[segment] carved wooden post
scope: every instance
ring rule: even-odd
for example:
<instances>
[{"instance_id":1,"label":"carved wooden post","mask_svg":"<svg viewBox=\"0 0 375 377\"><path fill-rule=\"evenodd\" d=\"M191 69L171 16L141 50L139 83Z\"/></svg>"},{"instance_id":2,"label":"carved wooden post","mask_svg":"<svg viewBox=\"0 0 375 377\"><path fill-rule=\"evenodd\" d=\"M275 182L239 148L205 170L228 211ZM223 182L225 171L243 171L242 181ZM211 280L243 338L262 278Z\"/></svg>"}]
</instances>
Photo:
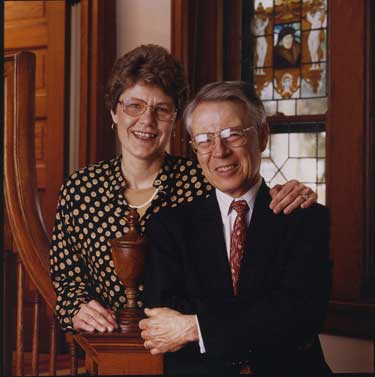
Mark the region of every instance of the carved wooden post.
<instances>
[{"instance_id":1,"label":"carved wooden post","mask_svg":"<svg viewBox=\"0 0 375 377\"><path fill-rule=\"evenodd\" d=\"M142 237L138 234L137 230L139 215L135 209L130 209L130 213L128 218L129 232L124 236L120 238L110 240L112 248L112 256L116 271L120 279L126 288L125 292L127 300L126 303L126 309L120 311L119 317L120 323L120 327L122 332L136 337L140 337L140 331L138 324L142 317L142 313L137 304L138 287L142 281L143 275L146 244Z\"/></svg>"},{"instance_id":2,"label":"carved wooden post","mask_svg":"<svg viewBox=\"0 0 375 377\"><path fill-rule=\"evenodd\" d=\"M73 336L86 353L86 364L91 373L96 372L100 375L163 375L163 355L151 355L149 351L144 348L138 325L142 313L137 304L138 287L142 280L144 267L144 255L146 251L145 242L136 230L139 216L136 210L131 210L128 218L129 230L128 234L118 239L111 240L112 254L116 272L126 288L127 301L125 310L121 311L119 317L121 331L109 333L81 333Z\"/></svg>"}]
</instances>

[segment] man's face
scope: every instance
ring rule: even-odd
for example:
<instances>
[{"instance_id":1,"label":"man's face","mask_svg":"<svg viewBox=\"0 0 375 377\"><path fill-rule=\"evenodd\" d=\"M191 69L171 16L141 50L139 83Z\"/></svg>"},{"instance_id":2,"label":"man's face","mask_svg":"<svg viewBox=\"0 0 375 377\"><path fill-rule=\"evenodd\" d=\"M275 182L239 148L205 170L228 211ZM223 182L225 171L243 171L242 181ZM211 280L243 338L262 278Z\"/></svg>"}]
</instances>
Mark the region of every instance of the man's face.
<instances>
[{"instance_id":1,"label":"man's face","mask_svg":"<svg viewBox=\"0 0 375 377\"><path fill-rule=\"evenodd\" d=\"M233 197L239 197L245 193L257 182L260 177L259 173L261 157L261 152L265 149L268 135L268 129L265 123L259 131L254 127L244 134L245 142L241 147L232 148L224 145L219 136L215 138L215 145L210 153L203 155L197 154L199 162L208 181L215 187L221 191ZM203 133L216 132L226 128L237 127L247 128L252 125L251 119L247 119L247 113L245 107L242 103L229 101L223 101L219 102L204 102L198 105L192 114L192 136Z\"/></svg>"}]
</instances>

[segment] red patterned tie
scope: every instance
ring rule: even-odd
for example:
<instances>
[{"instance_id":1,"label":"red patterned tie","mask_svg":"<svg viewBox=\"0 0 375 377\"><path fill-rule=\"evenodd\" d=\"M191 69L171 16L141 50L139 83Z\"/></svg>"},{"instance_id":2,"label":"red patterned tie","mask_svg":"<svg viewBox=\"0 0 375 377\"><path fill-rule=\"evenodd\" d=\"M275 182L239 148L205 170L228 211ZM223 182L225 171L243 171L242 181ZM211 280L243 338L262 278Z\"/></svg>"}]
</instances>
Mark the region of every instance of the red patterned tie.
<instances>
[{"instance_id":1,"label":"red patterned tie","mask_svg":"<svg viewBox=\"0 0 375 377\"><path fill-rule=\"evenodd\" d=\"M246 234L246 215L249 209L247 202L244 199L239 201L233 201L231 205L231 209L233 209L237 212L237 216L235 220L231 236L230 253L230 263L232 276L232 280L234 295L237 295L238 291L238 281L241 263L244 251L245 246Z\"/></svg>"}]
</instances>

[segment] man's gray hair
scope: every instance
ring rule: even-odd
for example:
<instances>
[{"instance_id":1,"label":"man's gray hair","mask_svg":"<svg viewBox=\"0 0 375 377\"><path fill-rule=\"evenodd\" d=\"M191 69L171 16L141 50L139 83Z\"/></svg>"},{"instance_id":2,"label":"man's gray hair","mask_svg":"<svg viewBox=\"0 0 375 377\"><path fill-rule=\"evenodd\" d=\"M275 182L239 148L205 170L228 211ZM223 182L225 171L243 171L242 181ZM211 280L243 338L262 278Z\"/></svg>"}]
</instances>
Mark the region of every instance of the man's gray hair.
<instances>
[{"instance_id":1,"label":"man's gray hair","mask_svg":"<svg viewBox=\"0 0 375 377\"><path fill-rule=\"evenodd\" d=\"M256 93L254 87L249 83L242 81L218 81L206 85L202 87L193 100L187 106L183 114L183 119L187 132L192 136L192 114L199 104L203 102L220 102L225 101L242 102L247 110L248 119L252 126L259 128L266 120L265 110L262 102Z\"/></svg>"}]
</instances>

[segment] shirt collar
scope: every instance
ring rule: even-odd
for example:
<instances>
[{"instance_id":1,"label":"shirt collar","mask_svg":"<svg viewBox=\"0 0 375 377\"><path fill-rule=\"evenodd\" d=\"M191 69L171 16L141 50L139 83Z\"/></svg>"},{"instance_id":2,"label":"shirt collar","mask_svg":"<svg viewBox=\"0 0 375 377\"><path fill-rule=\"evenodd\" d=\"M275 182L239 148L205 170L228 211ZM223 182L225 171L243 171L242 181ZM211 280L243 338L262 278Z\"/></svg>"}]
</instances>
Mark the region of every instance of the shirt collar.
<instances>
[{"instance_id":1,"label":"shirt collar","mask_svg":"<svg viewBox=\"0 0 375 377\"><path fill-rule=\"evenodd\" d=\"M234 198L227 194L221 191L216 188L215 190L217 199L222 216L229 216L231 209L231 204L233 201L244 200L246 201L251 211L253 209L256 197L257 194L262 183L262 179L260 177L256 184L252 186L250 190L240 197L238 198Z\"/></svg>"}]
</instances>

